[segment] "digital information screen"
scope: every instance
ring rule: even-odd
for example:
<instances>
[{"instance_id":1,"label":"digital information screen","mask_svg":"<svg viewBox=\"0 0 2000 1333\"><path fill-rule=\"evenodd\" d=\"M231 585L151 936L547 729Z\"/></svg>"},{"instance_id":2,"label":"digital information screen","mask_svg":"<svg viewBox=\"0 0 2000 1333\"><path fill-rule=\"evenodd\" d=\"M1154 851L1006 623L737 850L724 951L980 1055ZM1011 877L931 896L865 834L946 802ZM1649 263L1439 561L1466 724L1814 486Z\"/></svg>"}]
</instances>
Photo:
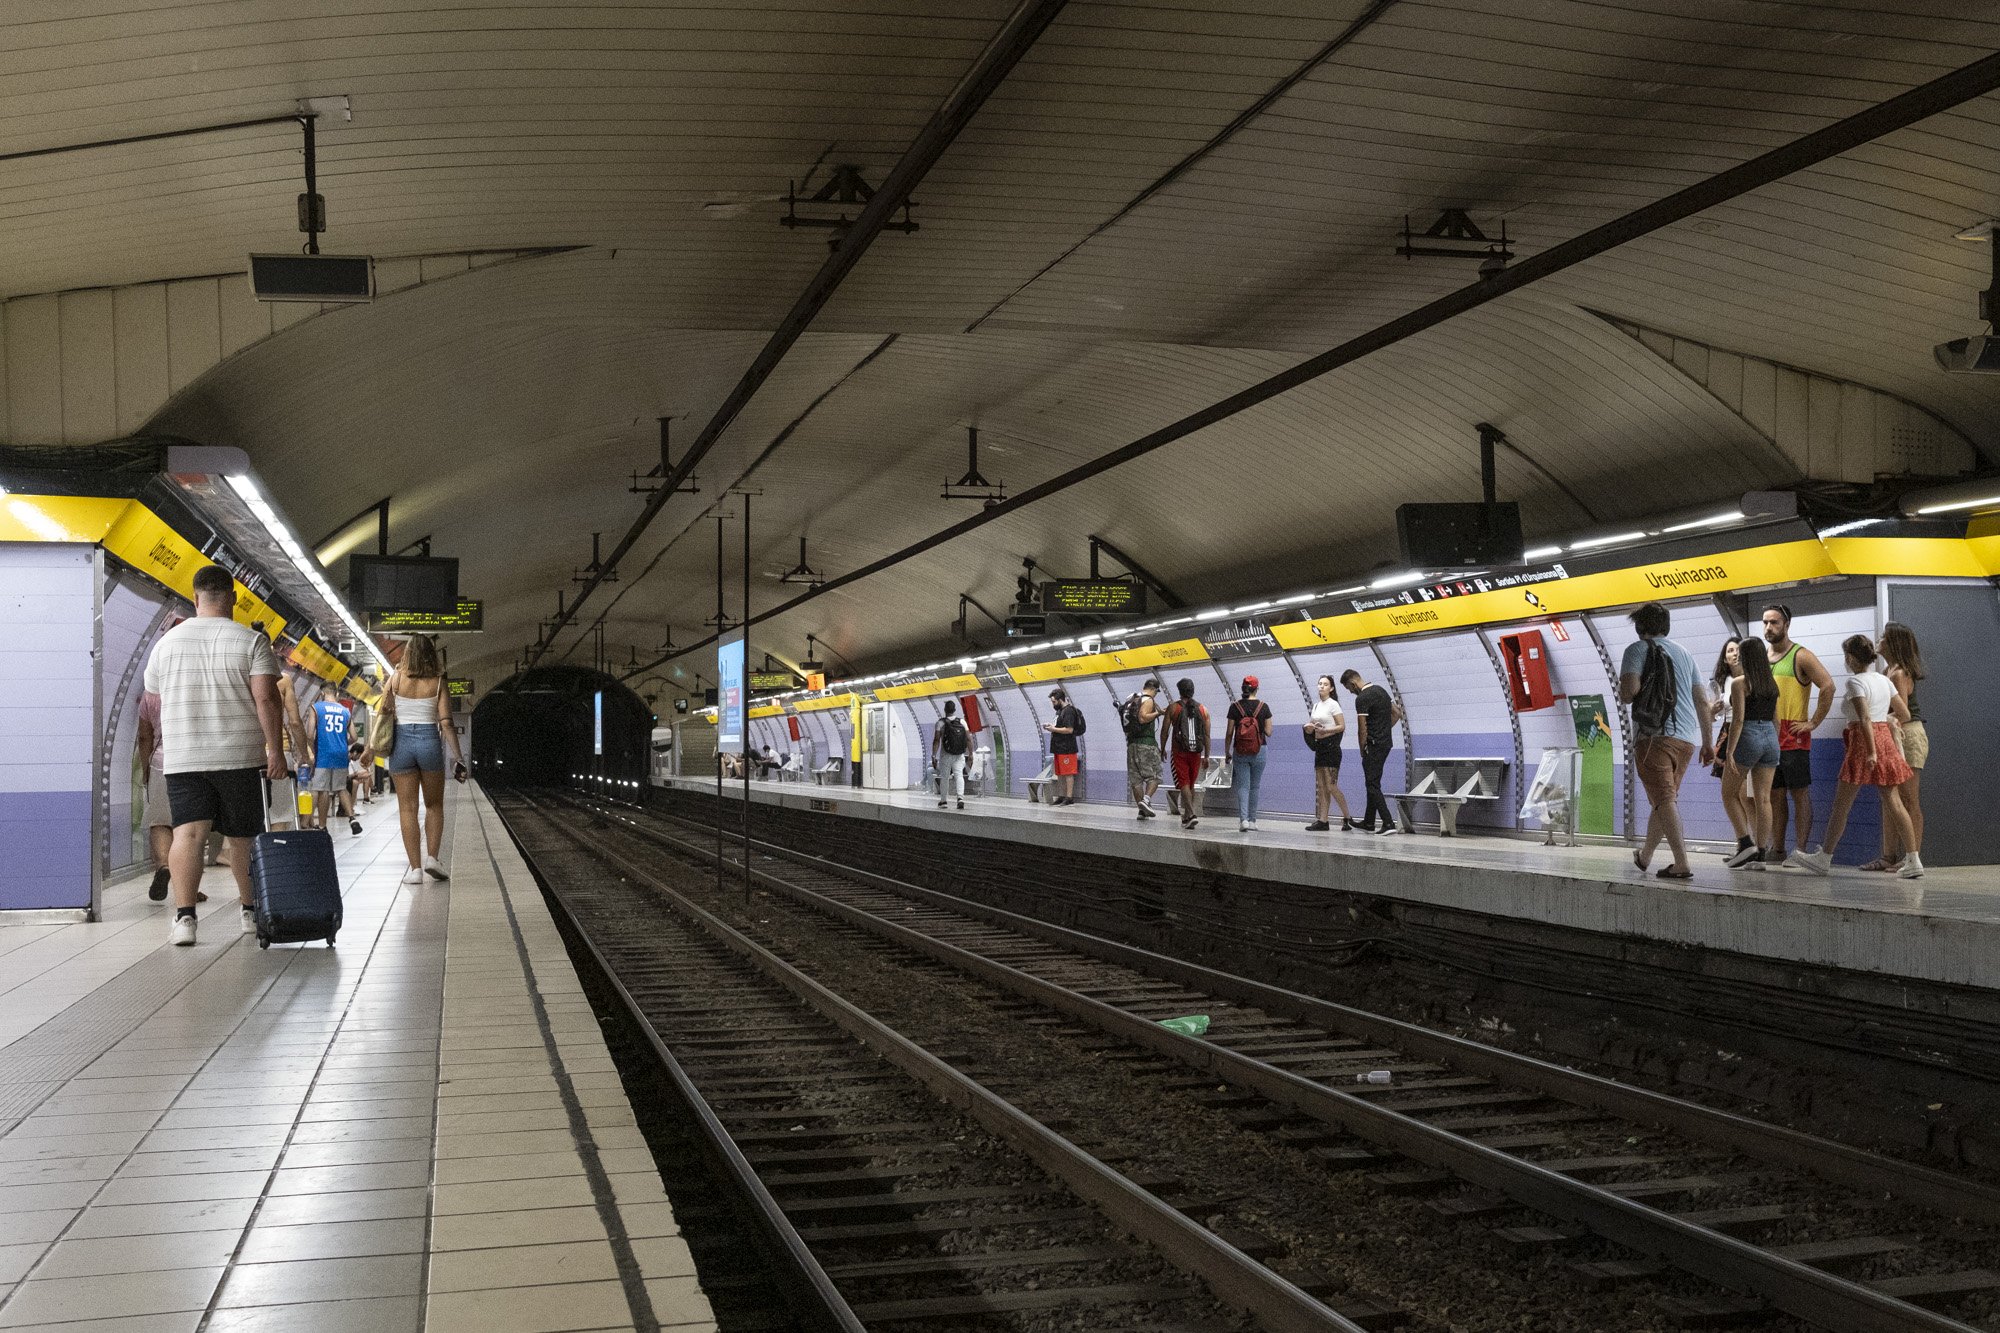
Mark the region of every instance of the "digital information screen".
<instances>
[{"instance_id":1,"label":"digital information screen","mask_svg":"<svg viewBox=\"0 0 2000 1333\"><path fill-rule=\"evenodd\" d=\"M365 555L349 555L349 597L356 608L366 612L455 612L458 605L458 561L454 558L412 557Z\"/></svg>"},{"instance_id":2,"label":"digital information screen","mask_svg":"<svg viewBox=\"0 0 2000 1333\"><path fill-rule=\"evenodd\" d=\"M444 633L477 632L483 629L483 604L481 600L460 598L454 611L445 612L427 611L382 611L368 613L368 626L372 633Z\"/></svg>"},{"instance_id":3,"label":"digital information screen","mask_svg":"<svg viewBox=\"0 0 2000 1333\"><path fill-rule=\"evenodd\" d=\"M449 697L456 698L470 697L474 692L474 682L472 678L464 678L448 677L446 683Z\"/></svg>"},{"instance_id":4,"label":"digital information screen","mask_svg":"<svg viewBox=\"0 0 2000 1333\"><path fill-rule=\"evenodd\" d=\"M743 637L739 634L720 642L717 652L718 703L719 704L717 750L740 754L744 751L745 722L744 718L746 649Z\"/></svg>"},{"instance_id":5,"label":"digital information screen","mask_svg":"<svg viewBox=\"0 0 2000 1333\"><path fill-rule=\"evenodd\" d=\"M595 692L594 703L594 755L601 757L604 753L603 740L603 722L604 700L603 690Z\"/></svg>"},{"instance_id":6,"label":"digital information screen","mask_svg":"<svg viewBox=\"0 0 2000 1333\"><path fill-rule=\"evenodd\" d=\"M1147 596L1144 584L1122 580L1093 579L1089 580L1060 580L1045 582L1042 586L1042 608L1045 613L1095 614L1110 615L1122 614L1143 615L1147 613Z\"/></svg>"},{"instance_id":7,"label":"digital information screen","mask_svg":"<svg viewBox=\"0 0 2000 1333\"><path fill-rule=\"evenodd\" d=\"M798 684L798 678L789 672L749 672L748 677L748 687L753 693L785 691L795 688Z\"/></svg>"}]
</instances>

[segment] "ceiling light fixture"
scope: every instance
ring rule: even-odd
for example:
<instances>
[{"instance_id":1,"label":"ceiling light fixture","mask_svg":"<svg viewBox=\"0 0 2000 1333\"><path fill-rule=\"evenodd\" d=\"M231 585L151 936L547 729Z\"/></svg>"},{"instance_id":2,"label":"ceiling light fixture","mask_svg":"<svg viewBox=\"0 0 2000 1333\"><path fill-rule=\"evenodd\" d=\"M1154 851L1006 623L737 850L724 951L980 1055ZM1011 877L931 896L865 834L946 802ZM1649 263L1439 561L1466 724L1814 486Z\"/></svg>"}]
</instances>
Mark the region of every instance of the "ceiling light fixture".
<instances>
[{"instance_id":1,"label":"ceiling light fixture","mask_svg":"<svg viewBox=\"0 0 2000 1333\"><path fill-rule=\"evenodd\" d=\"M1522 551L1522 557L1523 561L1530 561L1544 559L1560 554L1563 548L1559 545L1549 545Z\"/></svg>"},{"instance_id":2,"label":"ceiling light fixture","mask_svg":"<svg viewBox=\"0 0 2000 1333\"><path fill-rule=\"evenodd\" d=\"M241 500L315 590L331 605L358 642L365 645L383 672L392 669L392 665L363 625L329 583L317 562L294 537L281 515L262 495L254 480L247 475L231 474L226 478Z\"/></svg>"},{"instance_id":3,"label":"ceiling light fixture","mask_svg":"<svg viewBox=\"0 0 2000 1333\"><path fill-rule=\"evenodd\" d=\"M1370 590L1379 590L1405 586L1422 582L1425 576L1421 571L1406 571L1374 579L1367 585Z\"/></svg>"},{"instance_id":4,"label":"ceiling light fixture","mask_svg":"<svg viewBox=\"0 0 2000 1333\"><path fill-rule=\"evenodd\" d=\"M1663 534L1723 526L1741 521L1743 516L1740 510L1667 526L1659 530Z\"/></svg>"},{"instance_id":5,"label":"ceiling light fixture","mask_svg":"<svg viewBox=\"0 0 2000 1333\"><path fill-rule=\"evenodd\" d=\"M1583 539L1571 543L1568 549L1572 551L1584 550L1639 541L1644 539L1647 534L1642 531L1627 532Z\"/></svg>"}]
</instances>

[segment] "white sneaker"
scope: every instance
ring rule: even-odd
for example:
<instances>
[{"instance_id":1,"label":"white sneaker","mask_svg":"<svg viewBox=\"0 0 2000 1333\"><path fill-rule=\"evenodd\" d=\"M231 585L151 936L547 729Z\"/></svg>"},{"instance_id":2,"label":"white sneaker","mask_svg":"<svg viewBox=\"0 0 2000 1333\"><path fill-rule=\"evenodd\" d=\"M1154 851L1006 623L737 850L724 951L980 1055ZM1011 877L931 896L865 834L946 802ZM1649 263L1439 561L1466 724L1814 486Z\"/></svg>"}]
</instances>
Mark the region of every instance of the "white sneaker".
<instances>
[{"instance_id":1,"label":"white sneaker","mask_svg":"<svg viewBox=\"0 0 2000 1333\"><path fill-rule=\"evenodd\" d=\"M1378 835L1383 836L1396 835L1402 832L1400 825L1394 822L1390 822L1378 830Z\"/></svg>"},{"instance_id":2,"label":"white sneaker","mask_svg":"<svg viewBox=\"0 0 2000 1333\"><path fill-rule=\"evenodd\" d=\"M1787 863L1821 877L1829 876L1832 864L1832 853L1823 848L1818 851L1810 853L1799 851L1794 853Z\"/></svg>"},{"instance_id":3,"label":"white sneaker","mask_svg":"<svg viewBox=\"0 0 2000 1333\"><path fill-rule=\"evenodd\" d=\"M256 931L256 921L254 909L249 906L240 906L241 933L253 935Z\"/></svg>"},{"instance_id":4,"label":"white sneaker","mask_svg":"<svg viewBox=\"0 0 2000 1333\"><path fill-rule=\"evenodd\" d=\"M1249 822L1249 831L1258 831L1258 825L1257 821L1253 820Z\"/></svg>"},{"instance_id":5,"label":"white sneaker","mask_svg":"<svg viewBox=\"0 0 2000 1333\"><path fill-rule=\"evenodd\" d=\"M424 876L422 871L416 867L412 867L403 875L400 882L404 885L421 885L424 881Z\"/></svg>"},{"instance_id":6,"label":"white sneaker","mask_svg":"<svg viewBox=\"0 0 2000 1333\"><path fill-rule=\"evenodd\" d=\"M422 868L425 873L440 881L447 881L450 877L435 856L425 856Z\"/></svg>"},{"instance_id":7,"label":"white sneaker","mask_svg":"<svg viewBox=\"0 0 2000 1333\"><path fill-rule=\"evenodd\" d=\"M1899 879L1913 879L1920 878L1925 874L1925 869L1918 855L1914 853L1909 853L1904 858L1896 873Z\"/></svg>"},{"instance_id":8,"label":"white sneaker","mask_svg":"<svg viewBox=\"0 0 2000 1333\"><path fill-rule=\"evenodd\" d=\"M170 925L169 944L176 946L194 946L197 942L197 929L195 917L189 916L176 916Z\"/></svg>"},{"instance_id":9,"label":"white sneaker","mask_svg":"<svg viewBox=\"0 0 2000 1333\"><path fill-rule=\"evenodd\" d=\"M1251 825L1246 821L1239 821L1239 832L1246 832L1250 831Z\"/></svg>"}]
</instances>

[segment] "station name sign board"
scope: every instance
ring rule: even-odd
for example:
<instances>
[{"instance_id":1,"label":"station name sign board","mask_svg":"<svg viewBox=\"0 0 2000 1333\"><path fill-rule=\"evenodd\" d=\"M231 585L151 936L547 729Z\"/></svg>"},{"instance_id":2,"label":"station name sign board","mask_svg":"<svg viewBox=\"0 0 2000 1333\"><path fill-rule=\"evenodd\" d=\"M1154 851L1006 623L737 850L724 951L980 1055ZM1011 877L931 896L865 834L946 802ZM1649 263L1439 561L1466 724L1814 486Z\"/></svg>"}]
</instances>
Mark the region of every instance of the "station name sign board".
<instances>
[{"instance_id":1,"label":"station name sign board","mask_svg":"<svg viewBox=\"0 0 2000 1333\"><path fill-rule=\"evenodd\" d=\"M1147 594L1144 584L1118 579L1088 579L1084 580L1056 580L1042 583L1041 605L1045 613L1115 615L1144 615L1147 611Z\"/></svg>"},{"instance_id":2,"label":"station name sign board","mask_svg":"<svg viewBox=\"0 0 2000 1333\"><path fill-rule=\"evenodd\" d=\"M443 633L476 632L483 629L483 604L482 600L459 598L454 611L378 611L369 613L368 620L371 633Z\"/></svg>"}]
</instances>

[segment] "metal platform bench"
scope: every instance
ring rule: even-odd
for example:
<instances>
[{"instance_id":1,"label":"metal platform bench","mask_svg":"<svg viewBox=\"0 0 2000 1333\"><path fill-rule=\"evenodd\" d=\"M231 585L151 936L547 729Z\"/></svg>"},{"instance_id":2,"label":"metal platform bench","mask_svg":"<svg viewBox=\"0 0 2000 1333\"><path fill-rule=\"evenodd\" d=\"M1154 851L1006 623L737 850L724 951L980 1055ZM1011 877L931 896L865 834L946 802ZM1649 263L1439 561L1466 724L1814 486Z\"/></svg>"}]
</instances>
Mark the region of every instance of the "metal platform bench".
<instances>
[{"instance_id":1,"label":"metal platform bench","mask_svg":"<svg viewBox=\"0 0 2000 1333\"><path fill-rule=\"evenodd\" d=\"M1415 832L1414 805L1420 799L1435 802L1440 810L1440 836L1455 836L1459 812L1469 802L1496 802L1499 798L1509 761L1491 757L1420 758L1414 761L1412 771L1416 778L1407 791L1384 794L1397 803L1404 832Z\"/></svg>"}]
</instances>

